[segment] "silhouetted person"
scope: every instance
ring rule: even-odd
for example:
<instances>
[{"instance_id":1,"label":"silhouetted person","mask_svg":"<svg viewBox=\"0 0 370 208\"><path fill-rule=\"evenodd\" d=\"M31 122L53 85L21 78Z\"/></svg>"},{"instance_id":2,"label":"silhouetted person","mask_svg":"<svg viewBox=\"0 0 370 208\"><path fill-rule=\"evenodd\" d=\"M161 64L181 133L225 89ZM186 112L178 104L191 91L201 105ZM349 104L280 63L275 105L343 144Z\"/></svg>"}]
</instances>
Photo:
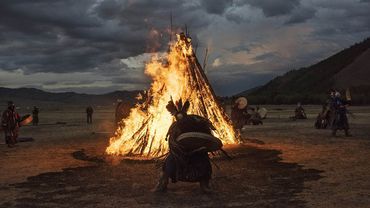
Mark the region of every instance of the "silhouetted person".
<instances>
[{"instance_id":1,"label":"silhouetted person","mask_svg":"<svg viewBox=\"0 0 370 208\"><path fill-rule=\"evenodd\" d=\"M88 106L86 109L87 118L87 122L88 124L92 124L92 120L93 110L92 106Z\"/></svg>"},{"instance_id":2,"label":"silhouetted person","mask_svg":"<svg viewBox=\"0 0 370 208\"><path fill-rule=\"evenodd\" d=\"M19 115L15 110L15 106L13 102L12 101L8 101L8 105L7 109L3 112L1 119L1 124L3 131L4 129L6 144L10 147L14 147L17 142L18 135L20 124L19 125L20 120L20 116Z\"/></svg>"},{"instance_id":3,"label":"silhouetted person","mask_svg":"<svg viewBox=\"0 0 370 208\"><path fill-rule=\"evenodd\" d=\"M38 117L39 111L39 107L38 109L35 105L32 112L33 121L32 119L33 123L34 124L32 125L37 126L39 122L39 115Z\"/></svg>"},{"instance_id":4,"label":"silhouetted person","mask_svg":"<svg viewBox=\"0 0 370 208\"><path fill-rule=\"evenodd\" d=\"M174 116L176 120L170 127L167 134L166 141L168 137L169 153L163 164L160 178L154 190L156 192L163 192L167 190L167 186L170 178L173 183L178 181L189 182L199 182L201 190L206 193L211 191L209 185L209 181L211 180L212 168L208 154L205 147L196 149L192 149L179 143L177 139L185 133L201 133L207 135L212 135L212 131L214 128L209 120L199 116L186 114L190 106L189 101L186 101L183 106L181 100L175 104L171 100L166 107L169 112Z\"/></svg>"},{"instance_id":5,"label":"silhouetted person","mask_svg":"<svg viewBox=\"0 0 370 208\"><path fill-rule=\"evenodd\" d=\"M302 103L298 103L297 106L297 108L295 110L295 114L294 118L297 119L307 119L307 117L304 109L301 104Z\"/></svg>"},{"instance_id":6,"label":"silhouetted person","mask_svg":"<svg viewBox=\"0 0 370 208\"><path fill-rule=\"evenodd\" d=\"M318 115L316 119L315 125L314 123L315 128L319 129L323 129L327 128L327 127L329 123L329 113L328 106L329 105L326 104L322 105L322 110Z\"/></svg>"},{"instance_id":7,"label":"silhouetted person","mask_svg":"<svg viewBox=\"0 0 370 208\"><path fill-rule=\"evenodd\" d=\"M346 136L351 136L351 134L349 132L349 127L347 115L348 111L347 110L347 106L349 105L349 101L345 100L341 98L341 94L338 92L336 92L335 95L333 106L335 110L335 115L332 126L332 136L336 136L337 129L338 130L344 130Z\"/></svg>"},{"instance_id":8,"label":"silhouetted person","mask_svg":"<svg viewBox=\"0 0 370 208\"><path fill-rule=\"evenodd\" d=\"M231 120L235 129L242 129L245 124L246 124L250 117L249 113L248 115L248 110L249 108L247 99L243 97L239 97L239 98L235 100L233 107L232 105L231 114Z\"/></svg>"}]
</instances>

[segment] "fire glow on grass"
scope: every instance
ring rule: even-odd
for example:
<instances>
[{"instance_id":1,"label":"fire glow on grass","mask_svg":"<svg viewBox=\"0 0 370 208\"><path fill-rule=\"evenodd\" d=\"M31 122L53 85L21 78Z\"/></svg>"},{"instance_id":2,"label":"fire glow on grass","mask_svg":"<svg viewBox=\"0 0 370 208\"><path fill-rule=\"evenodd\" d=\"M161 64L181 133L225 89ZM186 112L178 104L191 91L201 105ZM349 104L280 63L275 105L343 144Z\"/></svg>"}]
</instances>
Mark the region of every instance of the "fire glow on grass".
<instances>
[{"instance_id":1,"label":"fire glow on grass","mask_svg":"<svg viewBox=\"0 0 370 208\"><path fill-rule=\"evenodd\" d=\"M176 42L170 43L170 49L164 61L155 56L146 66L145 73L153 79L152 83L143 103L139 104L132 108L129 116L121 121L114 137L110 138L110 143L105 152L111 155L134 156L154 157L167 153L168 149L168 145L165 139L169 128L174 119L166 108L167 103L172 99L177 102L181 97L184 102L188 98L190 102L190 107L188 113L202 116L209 119L215 127L214 135L222 140L223 144L232 144L239 143L240 139L240 135L235 131L223 109L218 105L215 96L195 55L192 48L190 39L183 34L178 34Z\"/></svg>"}]
</instances>

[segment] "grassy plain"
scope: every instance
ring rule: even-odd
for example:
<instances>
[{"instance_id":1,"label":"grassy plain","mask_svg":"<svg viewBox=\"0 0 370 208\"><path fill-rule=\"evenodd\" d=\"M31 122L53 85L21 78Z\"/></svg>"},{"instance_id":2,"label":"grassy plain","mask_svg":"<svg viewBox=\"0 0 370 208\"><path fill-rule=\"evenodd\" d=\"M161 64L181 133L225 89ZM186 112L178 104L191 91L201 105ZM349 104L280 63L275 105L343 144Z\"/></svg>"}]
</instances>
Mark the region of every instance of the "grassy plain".
<instances>
[{"instance_id":1,"label":"grassy plain","mask_svg":"<svg viewBox=\"0 0 370 208\"><path fill-rule=\"evenodd\" d=\"M356 116L350 119L352 137L345 137L339 132L336 138L330 137L330 130L318 130L313 128L314 120L321 106L305 106L309 119L293 121L288 118L293 114L294 106L263 106L270 110L263 126L247 126L241 131L245 142L241 145L232 145L225 148L235 158L231 161L221 158L214 159L213 173L212 185L214 194L202 194L197 184L183 183L170 184L168 192L164 194L155 194L150 192L157 180L159 171L153 162L125 160L119 162L113 158L105 156L104 151L110 137L114 131L114 106L95 107L92 126L86 124L85 107L77 106L62 107L40 106L40 126L24 126L21 130L21 137L33 137L35 141L18 143L17 148L7 148L1 139L0 151L0 207L344 207L370 207L370 107L366 106L349 108ZM24 114L31 110L22 107L19 111Z\"/></svg>"}]
</instances>

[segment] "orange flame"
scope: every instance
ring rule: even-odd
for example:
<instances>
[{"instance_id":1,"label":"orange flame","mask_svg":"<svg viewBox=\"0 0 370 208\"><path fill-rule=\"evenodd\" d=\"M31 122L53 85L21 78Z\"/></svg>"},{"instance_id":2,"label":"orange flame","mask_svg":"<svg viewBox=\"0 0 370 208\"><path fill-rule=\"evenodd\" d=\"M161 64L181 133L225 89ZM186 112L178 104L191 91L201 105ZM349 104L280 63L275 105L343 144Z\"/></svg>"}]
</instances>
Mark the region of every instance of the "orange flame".
<instances>
[{"instance_id":1,"label":"orange flame","mask_svg":"<svg viewBox=\"0 0 370 208\"><path fill-rule=\"evenodd\" d=\"M170 49L165 60L158 59L158 56L153 57L150 63L146 64L146 68L145 73L151 77L153 81L147 94L145 102L141 104L137 104L131 111L129 116L121 121L120 125L116 131L115 136L110 139L110 145L106 148L106 153L113 155L154 157L164 154L168 151L168 145L165 139L168 130L173 121L173 116L167 111L166 106L169 100L189 99L191 105L188 113L199 115L209 119L216 128L213 132L214 136L220 138L224 144L232 144L239 143L240 139L240 135L235 131L225 113L223 109L218 105L213 92L198 62L191 46L191 40L183 34L177 35L177 42L170 43Z\"/></svg>"}]
</instances>

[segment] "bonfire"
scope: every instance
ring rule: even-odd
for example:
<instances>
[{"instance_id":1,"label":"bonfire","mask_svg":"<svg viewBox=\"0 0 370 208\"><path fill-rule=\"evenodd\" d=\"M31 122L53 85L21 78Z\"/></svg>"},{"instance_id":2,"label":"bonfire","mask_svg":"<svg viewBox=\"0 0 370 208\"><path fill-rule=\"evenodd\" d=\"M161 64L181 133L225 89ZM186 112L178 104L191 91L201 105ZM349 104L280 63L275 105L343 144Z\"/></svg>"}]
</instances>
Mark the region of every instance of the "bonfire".
<instances>
[{"instance_id":1,"label":"bonfire","mask_svg":"<svg viewBox=\"0 0 370 208\"><path fill-rule=\"evenodd\" d=\"M153 79L149 90L143 95L138 96L139 102L132 108L128 117L122 120L115 134L110 140L110 145L106 148L106 153L113 155L130 156L153 157L160 156L168 152L168 145L165 139L169 128L173 121L173 116L167 111L166 106L170 100L176 101L180 99L190 101L190 106L189 113L199 115L209 119L217 130L213 131L214 136L218 137L224 144L234 144L240 142L240 135L233 127L224 110L220 106L203 70L196 57L191 44L191 39L182 33L177 35L177 40L170 43L169 48L169 52L165 54L165 57L153 56L150 62L146 64L145 73Z\"/></svg>"}]
</instances>

